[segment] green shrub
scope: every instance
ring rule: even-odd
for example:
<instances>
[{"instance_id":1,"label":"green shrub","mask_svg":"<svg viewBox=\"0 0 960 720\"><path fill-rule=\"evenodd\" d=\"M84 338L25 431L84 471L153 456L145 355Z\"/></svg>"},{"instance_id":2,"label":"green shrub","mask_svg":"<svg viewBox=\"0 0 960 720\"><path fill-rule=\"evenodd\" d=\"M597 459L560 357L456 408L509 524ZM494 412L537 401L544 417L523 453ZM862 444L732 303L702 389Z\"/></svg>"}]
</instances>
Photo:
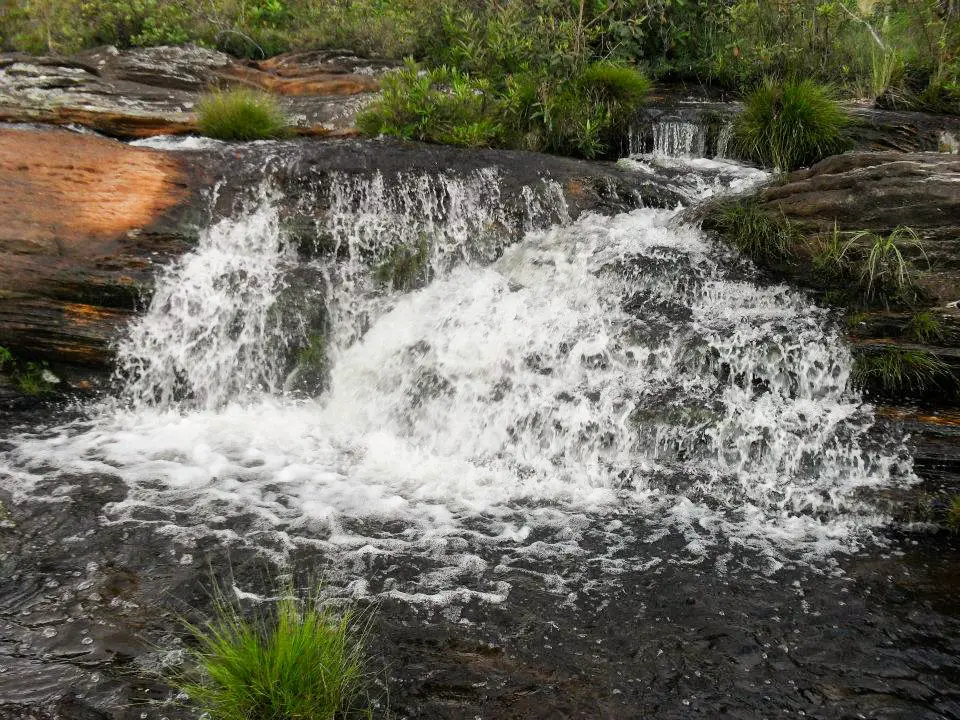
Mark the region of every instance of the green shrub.
<instances>
[{"instance_id":1,"label":"green shrub","mask_svg":"<svg viewBox=\"0 0 960 720\"><path fill-rule=\"evenodd\" d=\"M502 112L499 100L492 91L489 82L444 66L430 70L425 70L409 59L403 67L383 79L381 98L357 118L358 128L371 135L391 135L406 139L473 147L500 145L503 133Z\"/></svg>"},{"instance_id":2,"label":"green shrub","mask_svg":"<svg viewBox=\"0 0 960 720\"><path fill-rule=\"evenodd\" d=\"M730 242L742 252L757 261L774 261L791 255L793 246L801 237L799 232L790 223L785 216L776 217L764 212L754 203L748 201L722 206L715 220L717 230Z\"/></svg>"},{"instance_id":3,"label":"green shrub","mask_svg":"<svg viewBox=\"0 0 960 720\"><path fill-rule=\"evenodd\" d=\"M188 625L198 646L190 654L196 666L198 677L180 676L172 678L173 684L187 695L200 710L216 720L292 720L302 718L334 720L358 708L365 679L362 633L357 633L355 616L349 614L338 618L318 604L318 598L311 597L302 602L288 595L277 602L272 619L248 620L232 603L217 601L215 618L202 627Z\"/></svg>"},{"instance_id":4,"label":"green shrub","mask_svg":"<svg viewBox=\"0 0 960 720\"><path fill-rule=\"evenodd\" d=\"M810 165L828 156L842 152L851 145L845 131L850 122L849 117L831 96L829 89L808 80L778 82L768 78L747 98L743 112L737 119L734 131L735 146L740 154L759 163L785 171Z\"/></svg>"},{"instance_id":5,"label":"green shrub","mask_svg":"<svg viewBox=\"0 0 960 720\"><path fill-rule=\"evenodd\" d=\"M205 136L225 140L247 140L268 139L282 137L287 131L286 119L273 98L263 93L247 89L236 89L227 91L218 91L204 96L197 105L198 122L200 130Z\"/></svg>"},{"instance_id":6,"label":"green shrub","mask_svg":"<svg viewBox=\"0 0 960 720\"><path fill-rule=\"evenodd\" d=\"M893 348L888 348L878 352L863 354L856 358L852 377L854 384L862 388L875 390L889 396L920 395L947 388L955 388L957 380L947 364L930 353Z\"/></svg>"},{"instance_id":7,"label":"green shrub","mask_svg":"<svg viewBox=\"0 0 960 720\"><path fill-rule=\"evenodd\" d=\"M472 147L506 147L553 152L591 158L605 153L649 90L649 81L639 70L604 61L588 64L577 74L563 81L529 73L509 76L499 84L491 78L477 77L446 65L428 70L409 59L405 66L384 78L380 99L358 117L358 126L369 135L391 135L406 139Z\"/></svg>"}]
</instances>

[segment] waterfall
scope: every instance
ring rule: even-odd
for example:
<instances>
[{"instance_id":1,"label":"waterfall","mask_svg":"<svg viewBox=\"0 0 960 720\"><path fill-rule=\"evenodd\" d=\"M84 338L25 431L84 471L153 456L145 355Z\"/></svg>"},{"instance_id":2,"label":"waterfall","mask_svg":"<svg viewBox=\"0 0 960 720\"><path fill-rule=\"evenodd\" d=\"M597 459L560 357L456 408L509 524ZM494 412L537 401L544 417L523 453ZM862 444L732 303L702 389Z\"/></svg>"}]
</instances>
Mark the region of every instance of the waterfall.
<instances>
[{"instance_id":1,"label":"waterfall","mask_svg":"<svg viewBox=\"0 0 960 720\"><path fill-rule=\"evenodd\" d=\"M726 158L729 152L733 133L733 125L730 121L722 122L700 118L688 120L670 118L657 120L634 127L629 134L628 155L632 157L644 155L657 159Z\"/></svg>"},{"instance_id":2,"label":"waterfall","mask_svg":"<svg viewBox=\"0 0 960 720\"><path fill-rule=\"evenodd\" d=\"M522 210L507 212L496 172L483 170L459 178L437 175L327 177L303 199L318 206L314 247L306 251L286 236L269 192L251 207L208 228L196 248L162 275L148 312L135 322L117 357L126 385L118 401L93 409L89 421L22 439L3 459L18 493L29 493L52 463L62 473L110 473L123 479L129 495L105 509L111 522L154 522L167 534L188 539L207 532L265 548L314 547L336 560L340 582L357 593L384 592L442 602L452 592L496 600L509 593L497 569L512 563L539 569L548 584L576 583L580 557L610 568L663 561L656 539L670 535L683 540L673 559L685 562L734 551L758 558L767 571L797 558L816 563L868 541L880 519L860 497L861 489L899 482L911 474L899 442L871 439L872 412L848 386L852 357L827 312L785 286L763 284L738 260L671 211L642 209L608 218L590 214L570 222L559 188L549 183L523 191ZM289 391L294 356L317 327L323 336L323 383L313 395ZM662 136L662 150L694 152L703 144L689 127L678 126ZM381 556L416 567L403 581L381 575L376 588L367 586ZM714 178L709 193L758 179L753 173Z\"/></svg>"}]
</instances>

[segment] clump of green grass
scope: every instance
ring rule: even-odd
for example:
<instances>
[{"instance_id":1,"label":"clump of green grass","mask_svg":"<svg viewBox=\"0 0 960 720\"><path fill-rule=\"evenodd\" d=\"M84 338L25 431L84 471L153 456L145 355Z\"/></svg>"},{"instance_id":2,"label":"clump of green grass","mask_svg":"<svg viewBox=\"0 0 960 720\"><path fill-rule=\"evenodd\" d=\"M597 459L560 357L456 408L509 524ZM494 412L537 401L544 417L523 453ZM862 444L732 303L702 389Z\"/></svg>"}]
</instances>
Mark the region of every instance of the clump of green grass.
<instances>
[{"instance_id":1,"label":"clump of green grass","mask_svg":"<svg viewBox=\"0 0 960 720\"><path fill-rule=\"evenodd\" d=\"M948 333L942 321L930 311L923 311L915 314L911 319L906 328L907 335L918 342L923 343L941 342L947 339Z\"/></svg>"},{"instance_id":2,"label":"clump of green grass","mask_svg":"<svg viewBox=\"0 0 960 720\"><path fill-rule=\"evenodd\" d=\"M854 383L861 388L877 390L889 396L920 395L945 387L955 386L957 380L949 366L936 356L926 352L907 350L896 348L888 348L879 352L863 354L856 358L852 378Z\"/></svg>"},{"instance_id":3,"label":"clump of green grass","mask_svg":"<svg viewBox=\"0 0 960 720\"><path fill-rule=\"evenodd\" d=\"M301 601L289 595L278 600L271 620L250 620L243 616L235 605L222 600L216 603L214 619L202 627L188 625L198 646L191 654L198 673L198 678L174 677L173 684L191 699L203 713L216 720L315 720L342 718L359 709L365 678L362 631L357 630L356 617L350 613L337 617L321 605L315 595Z\"/></svg>"},{"instance_id":4,"label":"clump of green grass","mask_svg":"<svg viewBox=\"0 0 960 720\"><path fill-rule=\"evenodd\" d=\"M768 261L782 259L791 256L793 244L800 239L800 234L783 215L778 217L761 210L754 202L743 202L723 206L716 217L716 227L726 239L731 242L742 252L757 261Z\"/></svg>"},{"instance_id":5,"label":"clump of green grass","mask_svg":"<svg viewBox=\"0 0 960 720\"><path fill-rule=\"evenodd\" d=\"M847 256L848 243L844 241L841 233L835 221L833 231L827 236L817 238L817 247L811 258L814 268L823 275L833 280L842 280L848 278L851 273L851 265Z\"/></svg>"},{"instance_id":6,"label":"clump of green grass","mask_svg":"<svg viewBox=\"0 0 960 720\"><path fill-rule=\"evenodd\" d=\"M274 99L267 94L249 89L241 88L225 91L217 91L202 97L197 106L198 124L202 134L215 139L244 141L279 138L287 134L288 126L286 118Z\"/></svg>"},{"instance_id":7,"label":"clump of green grass","mask_svg":"<svg viewBox=\"0 0 960 720\"><path fill-rule=\"evenodd\" d=\"M855 234L850 242L851 246L862 240L869 241L869 248L861 266L860 281L867 299L883 298L885 302L891 299L909 302L916 298L917 293L914 280L915 270L912 262L903 253L911 248L926 259L926 254L922 243L916 231L909 227L901 226L886 236L865 232Z\"/></svg>"},{"instance_id":8,"label":"clump of green grass","mask_svg":"<svg viewBox=\"0 0 960 720\"><path fill-rule=\"evenodd\" d=\"M955 532L960 532L960 496L955 496L950 504L947 508L946 517L946 527Z\"/></svg>"},{"instance_id":9,"label":"clump of green grass","mask_svg":"<svg viewBox=\"0 0 960 720\"><path fill-rule=\"evenodd\" d=\"M767 78L746 99L744 110L736 121L734 132L735 146L742 155L761 164L786 171L811 165L828 156L842 152L851 145L845 130L851 121L848 115L831 96L830 90L809 80L791 80L780 82Z\"/></svg>"},{"instance_id":10,"label":"clump of green grass","mask_svg":"<svg viewBox=\"0 0 960 720\"><path fill-rule=\"evenodd\" d=\"M859 284L863 299L867 303L901 303L909 305L915 301L919 293L915 280L917 273L915 265L908 255L912 253L926 259L925 249L919 235L912 228L901 226L887 235L878 234L867 231L849 233L845 240L835 224L833 232L827 237L819 239L819 246L812 256L812 263L816 270L835 281L855 279Z\"/></svg>"}]
</instances>

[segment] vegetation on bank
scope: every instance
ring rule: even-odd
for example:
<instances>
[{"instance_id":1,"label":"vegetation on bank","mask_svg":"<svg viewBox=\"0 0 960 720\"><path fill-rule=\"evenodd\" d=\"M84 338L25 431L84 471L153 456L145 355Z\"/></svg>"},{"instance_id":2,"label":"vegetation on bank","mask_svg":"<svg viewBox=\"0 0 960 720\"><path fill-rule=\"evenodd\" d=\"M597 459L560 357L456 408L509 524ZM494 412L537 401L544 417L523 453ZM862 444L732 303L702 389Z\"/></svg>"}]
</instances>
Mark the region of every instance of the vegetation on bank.
<instances>
[{"instance_id":1,"label":"vegetation on bank","mask_svg":"<svg viewBox=\"0 0 960 720\"><path fill-rule=\"evenodd\" d=\"M196 42L242 56L261 58L289 49L321 47L344 49L389 59L416 58L430 71L444 66L500 87L509 76L520 76L535 70L540 77L562 77L574 60L581 68L597 60L640 69L655 80L691 82L747 92L768 76L801 78L833 85L842 95L877 98L883 105L960 112L960 4L952 0L498 0L209 0L201 3L190 0L0 0L0 44L7 49L67 53L105 43L122 47Z\"/></svg>"},{"instance_id":2,"label":"vegetation on bank","mask_svg":"<svg viewBox=\"0 0 960 720\"><path fill-rule=\"evenodd\" d=\"M288 122L276 101L270 95L246 88L239 88L226 91L213 92L201 98L197 106L198 124L202 134L216 139L244 141L282 137L287 132Z\"/></svg>"},{"instance_id":3,"label":"vegetation on bank","mask_svg":"<svg viewBox=\"0 0 960 720\"><path fill-rule=\"evenodd\" d=\"M15 357L7 348L0 346L0 374L8 374L17 389L25 395L36 396L44 396L53 392L59 379L49 371L45 363L26 361Z\"/></svg>"},{"instance_id":4,"label":"vegetation on bank","mask_svg":"<svg viewBox=\"0 0 960 720\"><path fill-rule=\"evenodd\" d=\"M747 97L743 111L737 118L734 130L734 144L739 154L760 164L786 171L808 166L826 157L843 152L852 145L844 130L850 123L850 117L831 96L831 90L810 80L789 80L782 82L766 77L761 85Z\"/></svg>"},{"instance_id":5,"label":"vegetation on bank","mask_svg":"<svg viewBox=\"0 0 960 720\"><path fill-rule=\"evenodd\" d=\"M875 352L863 352L856 357L852 379L856 385L888 397L921 396L939 390L951 393L954 389L958 380L949 366L936 356L928 352L893 347L889 347Z\"/></svg>"},{"instance_id":6,"label":"vegetation on bank","mask_svg":"<svg viewBox=\"0 0 960 720\"><path fill-rule=\"evenodd\" d=\"M355 614L334 615L315 594L299 600L288 591L268 616L252 619L244 616L234 603L221 599L215 604L215 617L202 627L188 625L197 647L190 653L194 667L185 674L172 678L173 685L186 694L201 711L214 720L292 720L296 718L311 718L332 720L363 712L363 691L366 679L363 647L365 630Z\"/></svg>"},{"instance_id":7,"label":"vegetation on bank","mask_svg":"<svg viewBox=\"0 0 960 720\"><path fill-rule=\"evenodd\" d=\"M385 134L410 139L468 147L508 147L592 158L604 154L621 134L650 87L648 79L637 69L608 61L592 61L582 65L571 59L570 66L560 75L527 68L516 75L498 76L497 65L479 70L476 76L445 65L432 69L425 69L410 60L402 70L385 77L382 98L358 118L359 127L371 135Z\"/></svg>"},{"instance_id":8,"label":"vegetation on bank","mask_svg":"<svg viewBox=\"0 0 960 720\"><path fill-rule=\"evenodd\" d=\"M891 346L865 344L858 347L852 381L859 388L885 398L960 398L960 375L940 357L934 347L919 348L915 345L933 346L953 341L953 333L940 317L924 307L927 301L920 287L921 274L929 267L923 241L913 228L899 227L888 233L842 232L835 226L832 232L809 236L785 217L761 208L755 201L734 200L715 206L707 219L708 225L719 232L724 239L763 267L805 278L804 282L823 291L824 301L844 307L851 313L850 326L855 327L877 312L902 316L912 313L894 334L897 338Z\"/></svg>"}]
</instances>

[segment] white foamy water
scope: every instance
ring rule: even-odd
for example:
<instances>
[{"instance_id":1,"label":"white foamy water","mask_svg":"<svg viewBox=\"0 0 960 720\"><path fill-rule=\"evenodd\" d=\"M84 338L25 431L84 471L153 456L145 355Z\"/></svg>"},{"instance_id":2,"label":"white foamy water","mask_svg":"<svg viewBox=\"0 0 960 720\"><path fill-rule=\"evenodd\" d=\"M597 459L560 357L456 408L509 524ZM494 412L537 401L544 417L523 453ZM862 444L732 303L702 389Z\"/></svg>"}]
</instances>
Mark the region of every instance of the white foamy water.
<instances>
[{"instance_id":1,"label":"white foamy water","mask_svg":"<svg viewBox=\"0 0 960 720\"><path fill-rule=\"evenodd\" d=\"M769 569L795 556L814 561L858 547L881 520L856 496L862 488L892 484L910 475L899 445L870 441L871 412L849 388L850 354L824 312L784 286L759 286L696 228L676 225L676 212L643 209L611 218L590 215L540 231L532 227L565 214L554 189L529 196L523 218L504 215L494 174L480 173L464 181L412 179L398 192L372 182L339 181L322 232L340 250L308 264L323 278L323 292L303 294L300 305L323 299L330 348L328 388L316 398L295 397L282 391L286 345L299 339L277 318L277 297L290 290L284 274L293 259L269 203L209 230L195 252L165 274L153 303L120 350L121 365L135 373L122 402L102 407L87 421L21 440L2 462L0 481L20 497L51 471L118 474L130 489L127 498L106 508L109 522L149 522L179 538L214 532L229 542L261 544L270 551L307 545L328 554L354 593L383 592L418 601L506 597L510 567L520 560L537 563L545 583L558 591L577 584L575 565L619 572L681 555L658 548L663 537L677 537L684 561L718 552L758 554ZM409 292L376 278L376 269L399 247L426 247L422 286ZM415 557L418 572L368 585L373 568L402 562ZM522 240L506 248L498 226L527 228Z\"/></svg>"}]
</instances>

